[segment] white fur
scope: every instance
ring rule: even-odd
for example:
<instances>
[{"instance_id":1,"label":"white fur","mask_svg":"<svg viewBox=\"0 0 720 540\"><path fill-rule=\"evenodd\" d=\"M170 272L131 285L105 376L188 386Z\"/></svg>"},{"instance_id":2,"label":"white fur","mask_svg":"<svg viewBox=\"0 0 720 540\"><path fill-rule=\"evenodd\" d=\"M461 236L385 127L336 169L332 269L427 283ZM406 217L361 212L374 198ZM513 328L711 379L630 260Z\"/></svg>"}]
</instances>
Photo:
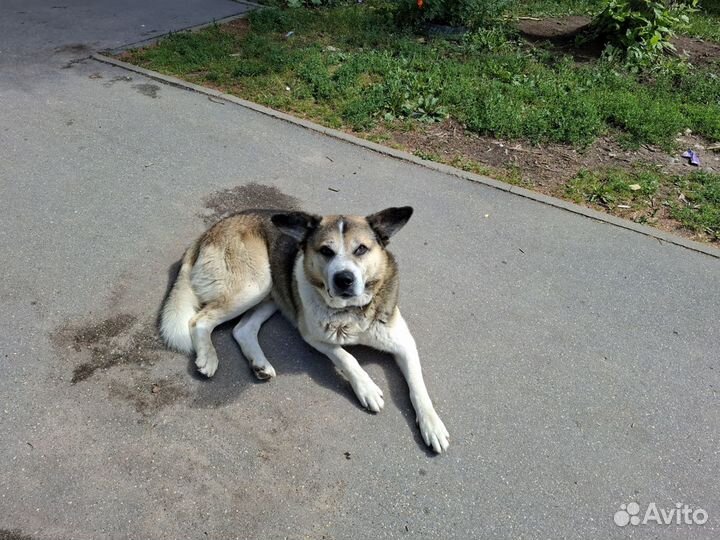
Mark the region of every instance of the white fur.
<instances>
[{"instance_id":1,"label":"white fur","mask_svg":"<svg viewBox=\"0 0 720 540\"><path fill-rule=\"evenodd\" d=\"M325 269L325 282L328 286L329 291L327 296L330 304L337 303L337 300L347 300L340 297L340 291L335 291L334 278L335 274L345 271L351 272L354 278L352 296L358 298L362 298L365 294L364 280L361 269L352 256L347 254L344 239L344 230L345 222L340 219L339 226L339 238L337 245L333 244L335 248L336 254L328 264ZM364 304L351 304L354 305L366 305L370 300L369 296Z\"/></svg>"},{"instance_id":2,"label":"white fur","mask_svg":"<svg viewBox=\"0 0 720 540\"><path fill-rule=\"evenodd\" d=\"M163 307L160 328L162 337L170 347L184 353L191 353L193 349L189 327L189 323L199 309L199 300L192 288L190 278L192 264L188 261L184 260L175 283Z\"/></svg>"},{"instance_id":3,"label":"white fur","mask_svg":"<svg viewBox=\"0 0 720 540\"><path fill-rule=\"evenodd\" d=\"M416 420L425 443L437 453L441 453L447 450L449 446L449 433L436 412L428 393L423 377L418 353L415 341L397 306L393 316L387 324L375 324L371 326L370 330L361 336L360 343L376 349L392 353L408 384L411 401L416 412Z\"/></svg>"},{"instance_id":4,"label":"white fur","mask_svg":"<svg viewBox=\"0 0 720 540\"><path fill-rule=\"evenodd\" d=\"M236 292L230 304L219 308L204 308L193 317L190 323L190 333L196 356L195 362L199 372L209 377L213 376L219 364L217 355L211 339L211 335L214 328L226 321L236 318L258 304L270 294L271 288L271 283L268 272L266 280L248 283L245 288Z\"/></svg>"},{"instance_id":5,"label":"white fur","mask_svg":"<svg viewBox=\"0 0 720 540\"><path fill-rule=\"evenodd\" d=\"M270 299L245 314L233 329L233 336L241 348L244 355L250 364L256 377L261 380L269 379L276 376L276 372L265 356L259 344L258 335L260 329L263 323L275 313L277 307Z\"/></svg>"},{"instance_id":6,"label":"white fur","mask_svg":"<svg viewBox=\"0 0 720 540\"><path fill-rule=\"evenodd\" d=\"M311 285L306 276L303 263L303 257L301 253L296 260L294 272L302 305L302 309L298 316L298 326L303 336L311 340L340 345L348 345L357 344L361 333L367 331L370 322L363 317L358 316L354 310L341 311L345 308L366 305L372 298L367 294L360 297L347 298L331 297L326 296L326 291L320 291Z\"/></svg>"},{"instance_id":7,"label":"white fur","mask_svg":"<svg viewBox=\"0 0 720 540\"><path fill-rule=\"evenodd\" d=\"M407 382L418 425L424 441L437 453L445 452L449 446L449 434L434 408L424 381L416 344L398 307L387 325L379 322L370 323L355 310L339 311L330 307L319 292L308 281L304 272L302 256L298 256L295 267L295 272L302 309L298 317L298 327L303 338L313 347L327 356L349 381L362 405L373 412L379 412L384 406L383 394L351 354L344 350L341 346L360 344L393 354Z\"/></svg>"}]
</instances>

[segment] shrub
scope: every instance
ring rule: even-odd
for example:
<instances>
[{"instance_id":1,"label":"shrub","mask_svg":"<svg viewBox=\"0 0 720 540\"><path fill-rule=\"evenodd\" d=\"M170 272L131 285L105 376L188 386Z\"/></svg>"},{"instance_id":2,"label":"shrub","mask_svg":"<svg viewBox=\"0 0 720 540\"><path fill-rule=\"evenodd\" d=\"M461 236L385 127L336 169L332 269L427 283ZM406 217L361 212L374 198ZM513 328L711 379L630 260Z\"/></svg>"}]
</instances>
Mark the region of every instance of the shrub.
<instances>
[{"instance_id":1,"label":"shrub","mask_svg":"<svg viewBox=\"0 0 720 540\"><path fill-rule=\"evenodd\" d=\"M595 18L592 24L592 35L606 40L608 44L605 55L613 59L622 58L631 64L646 65L652 62L664 53L676 50L671 41L677 32L688 26L690 13L697 11L698 0L608 0L606 6Z\"/></svg>"}]
</instances>

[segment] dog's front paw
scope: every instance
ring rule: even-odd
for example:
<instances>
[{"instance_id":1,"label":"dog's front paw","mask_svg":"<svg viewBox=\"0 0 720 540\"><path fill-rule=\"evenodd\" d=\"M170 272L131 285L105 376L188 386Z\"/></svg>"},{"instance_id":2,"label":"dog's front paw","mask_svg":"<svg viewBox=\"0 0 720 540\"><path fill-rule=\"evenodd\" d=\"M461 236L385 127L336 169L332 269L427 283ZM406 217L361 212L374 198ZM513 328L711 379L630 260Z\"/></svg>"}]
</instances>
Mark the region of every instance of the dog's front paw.
<instances>
[{"instance_id":1,"label":"dog's front paw","mask_svg":"<svg viewBox=\"0 0 720 540\"><path fill-rule=\"evenodd\" d=\"M218 359L216 354L206 354L208 355L198 356L195 362L199 372L209 378L214 375L218 367Z\"/></svg>"},{"instance_id":2,"label":"dog's front paw","mask_svg":"<svg viewBox=\"0 0 720 540\"><path fill-rule=\"evenodd\" d=\"M372 412L379 412L384 406L383 394L380 388L368 377L351 384L362 406Z\"/></svg>"},{"instance_id":3,"label":"dog's front paw","mask_svg":"<svg viewBox=\"0 0 720 540\"><path fill-rule=\"evenodd\" d=\"M434 410L424 413L418 416L418 425L423 439L427 446L431 447L435 452L439 454L447 450L449 446L449 434L442 421Z\"/></svg>"},{"instance_id":4,"label":"dog's front paw","mask_svg":"<svg viewBox=\"0 0 720 540\"><path fill-rule=\"evenodd\" d=\"M251 367L257 379L262 380L268 380L272 378L276 377L276 373L272 365L268 363L262 364L264 365L255 364Z\"/></svg>"}]
</instances>

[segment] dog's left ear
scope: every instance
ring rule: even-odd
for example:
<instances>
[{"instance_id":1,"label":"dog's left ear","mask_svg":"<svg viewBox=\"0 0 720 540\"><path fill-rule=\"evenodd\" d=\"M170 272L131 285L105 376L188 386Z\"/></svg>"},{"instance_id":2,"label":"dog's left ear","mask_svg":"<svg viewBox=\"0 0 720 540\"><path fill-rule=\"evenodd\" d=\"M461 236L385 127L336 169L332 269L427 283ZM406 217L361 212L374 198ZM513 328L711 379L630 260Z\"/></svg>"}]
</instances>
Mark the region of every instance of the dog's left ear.
<instances>
[{"instance_id":1,"label":"dog's left ear","mask_svg":"<svg viewBox=\"0 0 720 540\"><path fill-rule=\"evenodd\" d=\"M319 216L310 214L303 212L290 212L289 213L275 214L271 218L272 223L284 233L302 243L306 240L310 233L316 229L322 218Z\"/></svg>"},{"instance_id":2,"label":"dog's left ear","mask_svg":"<svg viewBox=\"0 0 720 540\"><path fill-rule=\"evenodd\" d=\"M385 246L389 243L389 239L405 225L413 214L413 208L409 206L403 207L391 207L366 217L367 221L376 234L381 245Z\"/></svg>"}]
</instances>

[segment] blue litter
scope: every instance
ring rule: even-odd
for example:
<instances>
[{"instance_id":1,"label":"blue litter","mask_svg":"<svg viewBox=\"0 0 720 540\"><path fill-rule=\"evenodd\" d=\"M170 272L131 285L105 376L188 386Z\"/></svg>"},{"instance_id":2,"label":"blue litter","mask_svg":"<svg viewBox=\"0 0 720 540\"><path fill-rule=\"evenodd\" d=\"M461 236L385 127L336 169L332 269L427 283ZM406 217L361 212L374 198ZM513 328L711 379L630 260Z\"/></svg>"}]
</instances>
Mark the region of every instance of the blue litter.
<instances>
[{"instance_id":1,"label":"blue litter","mask_svg":"<svg viewBox=\"0 0 720 540\"><path fill-rule=\"evenodd\" d=\"M682 157L687 158L689 159L689 163L692 165L696 166L700 166L700 158L698 154L689 148L687 151L682 154Z\"/></svg>"}]
</instances>

